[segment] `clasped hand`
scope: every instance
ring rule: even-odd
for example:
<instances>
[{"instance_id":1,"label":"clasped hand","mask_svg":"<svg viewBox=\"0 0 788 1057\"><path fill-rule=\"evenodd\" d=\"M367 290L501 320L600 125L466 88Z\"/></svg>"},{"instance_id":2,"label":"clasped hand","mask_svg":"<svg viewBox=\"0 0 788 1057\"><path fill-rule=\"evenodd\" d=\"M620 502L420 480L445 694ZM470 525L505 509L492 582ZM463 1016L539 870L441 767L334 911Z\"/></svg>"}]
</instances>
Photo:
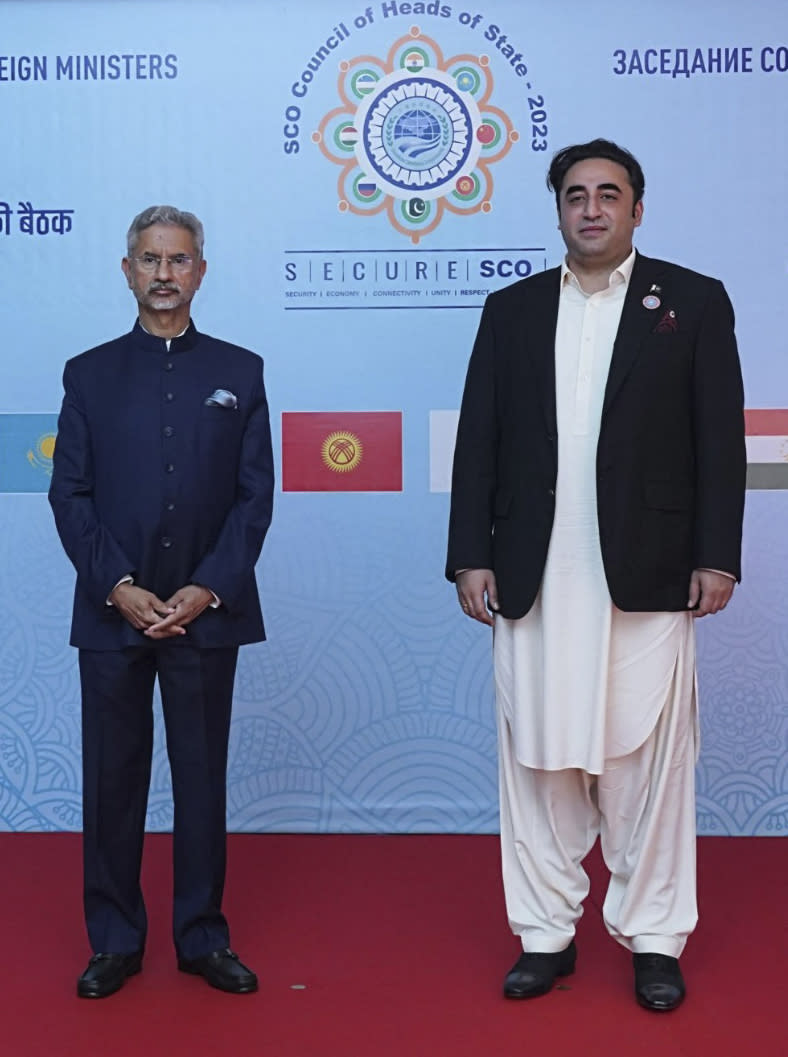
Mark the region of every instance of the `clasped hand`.
<instances>
[{"instance_id":1,"label":"clasped hand","mask_svg":"<svg viewBox=\"0 0 788 1057\"><path fill-rule=\"evenodd\" d=\"M207 588L192 584L184 586L165 601L145 589L126 582L115 587L109 597L110 601L130 624L151 639L163 639L186 634L187 626L197 618L213 601L213 595Z\"/></svg>"}]
</instances>

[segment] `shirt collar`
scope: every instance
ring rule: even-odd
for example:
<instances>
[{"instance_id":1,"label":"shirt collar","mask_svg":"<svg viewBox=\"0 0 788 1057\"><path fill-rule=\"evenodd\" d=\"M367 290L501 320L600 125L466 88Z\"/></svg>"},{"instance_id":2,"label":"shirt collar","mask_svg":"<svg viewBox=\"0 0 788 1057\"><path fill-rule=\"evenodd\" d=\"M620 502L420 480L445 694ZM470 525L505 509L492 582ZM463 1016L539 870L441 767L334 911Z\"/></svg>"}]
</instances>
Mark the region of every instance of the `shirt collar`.
<instances>
[{"instance_id":1,"label":"shirt collar","mask_svg":"<svg viewBox=\"0 0 788 1057\"><path fill-rule=\"evenodd\" d=\"M636 258L636 251L634 247L627 258L610 274L608 288L619 285L628 285ZM576 286L579 290L584 291L577 277L568 266L565 257L561 265L561 290L570 284Z\"/></svg>"},{"instance_id":2,"label":"shirt collar","mask_svg":"<svg viewBox=\"0 0 788 1057\"><path fill-rule=\"evenodd\" d=\"M189 350L197 343L198 333L191 318L185 329L179 334L170 339L166 339L153 335L144 328L138 318L135 323L132 332L137 344L151 351L164 352L170 351L175 352L184 352Z\"/></svg>"}]
</instances>

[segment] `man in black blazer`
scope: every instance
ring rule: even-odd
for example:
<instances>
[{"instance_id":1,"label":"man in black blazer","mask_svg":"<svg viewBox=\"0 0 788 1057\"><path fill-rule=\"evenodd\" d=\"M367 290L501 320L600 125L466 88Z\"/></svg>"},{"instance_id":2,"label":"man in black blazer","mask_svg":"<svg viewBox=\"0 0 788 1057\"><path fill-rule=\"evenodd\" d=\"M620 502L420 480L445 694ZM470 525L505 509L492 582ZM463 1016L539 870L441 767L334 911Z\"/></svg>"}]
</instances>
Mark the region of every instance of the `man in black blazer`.
<instances>
[{"instance_id":1,"label":"man in black blazer","mask_svg":"<svg viewBox=\"0 0 788 1057\"><path fill-rule=\"evenodd\" d=\"M574 927L588 889L581 862L598 833L612 876L604 913L609 932L633 953L637 1001L650 1010L674 1009L686 994L677 959L696 921L693 782L696 736L692 619L724 609L739 578L745 470L742 384L730 303L721 282L633 251L631 238L643 215L644 174L633 155L607 140L597 140L558 152L548 174L567 251L565 264L498 291L487 298L468 370L455 449L447 566L465 614L493 627L501 766L501 830L504 883L510 921L524 952L505 980L504 994L513 999L543 994L575 967Z\"/></svg>"},{"instance_id":2,"label":"man in black blazer","mask_svg":"<svg viewBox=\"0 0 788 1057\"><path fill-rule=\"evenodd\" d=\"M221 909L226 863L226 764L237 647L265 639L254 568L271 518L273 486L272 448L262 360L254 353L198 332L190 318L190 304L205 274L202 224L192 213L156 205L140 213L131 224L122 270L138 303L139 317L130 333L75 357L66 364L50 497L61 541L77 572L70 642L79 649L83 728L84 910L93 956L76 986L80 997L103 997L117 991L142 965L147 927L140 872L152 749L152 693L159 678L173 786L174 938L179 968L231 993L248 993L257 989L257 979L230 948L228 926Z\"/></svg>"}]
</instances>

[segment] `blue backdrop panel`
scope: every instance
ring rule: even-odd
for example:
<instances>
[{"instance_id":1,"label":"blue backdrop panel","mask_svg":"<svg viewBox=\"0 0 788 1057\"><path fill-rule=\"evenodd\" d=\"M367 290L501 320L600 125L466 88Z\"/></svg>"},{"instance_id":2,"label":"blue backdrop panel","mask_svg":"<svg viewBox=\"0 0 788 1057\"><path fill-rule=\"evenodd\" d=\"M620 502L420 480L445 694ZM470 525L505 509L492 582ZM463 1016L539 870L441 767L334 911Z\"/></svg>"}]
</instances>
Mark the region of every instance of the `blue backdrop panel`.
<instances>
[{"instance_id":1,"label":"blue backdrop panel","mask_svg":"<svg viewBox=\"0 0 788 1057\"><path fill-rule=\"evenodd\" d=\"M231 739L228 821L237 830L494 832L498 823L489 634L461 617L442 575L448 505L446 474L467 358L486 292L561 260L562 246L544 176L552 151L601 134L630 147L643 162L648 186L638 247L722 278L735 304L749 408L788 408L786 261L788 149L788 41L783 0L719 1L713 15L674 0L632 18L611 0L549 4L491 0L478 7L449 3L203 0L3 2L0 44L0 118L5 143L0 171L0 321L0 826L9 830L76 829L80 826L79 693L74 651L67 646L73 573L58 544L45 496L64 360L131 327L135 307L119 269L128 221L149 203L169 202L196 212L206 224L208 272L193 309L199 328L260 352L265 357L280 482L282 412L402 412L402 491L277 492L274 521L258 571L270 642L242 650ZM754 473L747 503L744 581L727 612L699 626L702 738L698 807L701 833L780 834L788 830L788 656L786 440L776 428L751 445ZM158 830L171 825L170 783L159 723L148 824ZM347 454L354 442L350 418L339 447Z\"/></svg>"}]
</instances>

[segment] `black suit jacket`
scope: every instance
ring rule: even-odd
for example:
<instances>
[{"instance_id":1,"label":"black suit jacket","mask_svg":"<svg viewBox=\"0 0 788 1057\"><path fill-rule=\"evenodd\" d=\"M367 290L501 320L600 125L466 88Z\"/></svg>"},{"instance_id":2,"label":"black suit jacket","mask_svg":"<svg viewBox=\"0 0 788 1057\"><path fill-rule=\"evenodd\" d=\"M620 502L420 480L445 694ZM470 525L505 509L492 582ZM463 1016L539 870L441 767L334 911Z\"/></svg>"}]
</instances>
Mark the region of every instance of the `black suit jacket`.
<instances>
[{"instance_id":1,"label":"black suit jacket","mask_svg":"<svg viewBox=\"0 0 788 1057\"><path fill-rule=\"evenodd\" d=\"M122 576L132 574L136 584L165 599L189 582L213 589L223 604L217 609L207 609L189 626L187 635L166 640L168 644L226 648L265 638L254 567L271 519L274 474L268 412L261 357L247 350L197 332L193 324L167 348L164 340L146 333L137 323L131 333L77 356L66 364L50 495L60 538L77 571L71 644L91 650L114 650L150 642L105 601ZM234 409L204 403L217 389L226 389L238 398Z\"/></svg>"},{"instance_id":2,"label":"black suit jacket","mask_svg":"<svg viewBox=\"0 0 788 1057\"><path fill-rule=\"evenodd\" d=\"M679 266L637 255L629 283L606 384L596 463L598 517L602 556L611 599L622 611L666 611L686 609L690 576L694 568L719 569L740 577L740 551L746 468L742 384L731 304L721 283ZM557 469L557 438L554 349L561 269L553 268L488 296L470 361L461 408L453 470L447 577L464 568L491 568L496 574L501 614L518 619L530 609L540 588L554 516ZM660 306L651 310L642 303L656 285Z\"/></svg>"}]
</instances>

